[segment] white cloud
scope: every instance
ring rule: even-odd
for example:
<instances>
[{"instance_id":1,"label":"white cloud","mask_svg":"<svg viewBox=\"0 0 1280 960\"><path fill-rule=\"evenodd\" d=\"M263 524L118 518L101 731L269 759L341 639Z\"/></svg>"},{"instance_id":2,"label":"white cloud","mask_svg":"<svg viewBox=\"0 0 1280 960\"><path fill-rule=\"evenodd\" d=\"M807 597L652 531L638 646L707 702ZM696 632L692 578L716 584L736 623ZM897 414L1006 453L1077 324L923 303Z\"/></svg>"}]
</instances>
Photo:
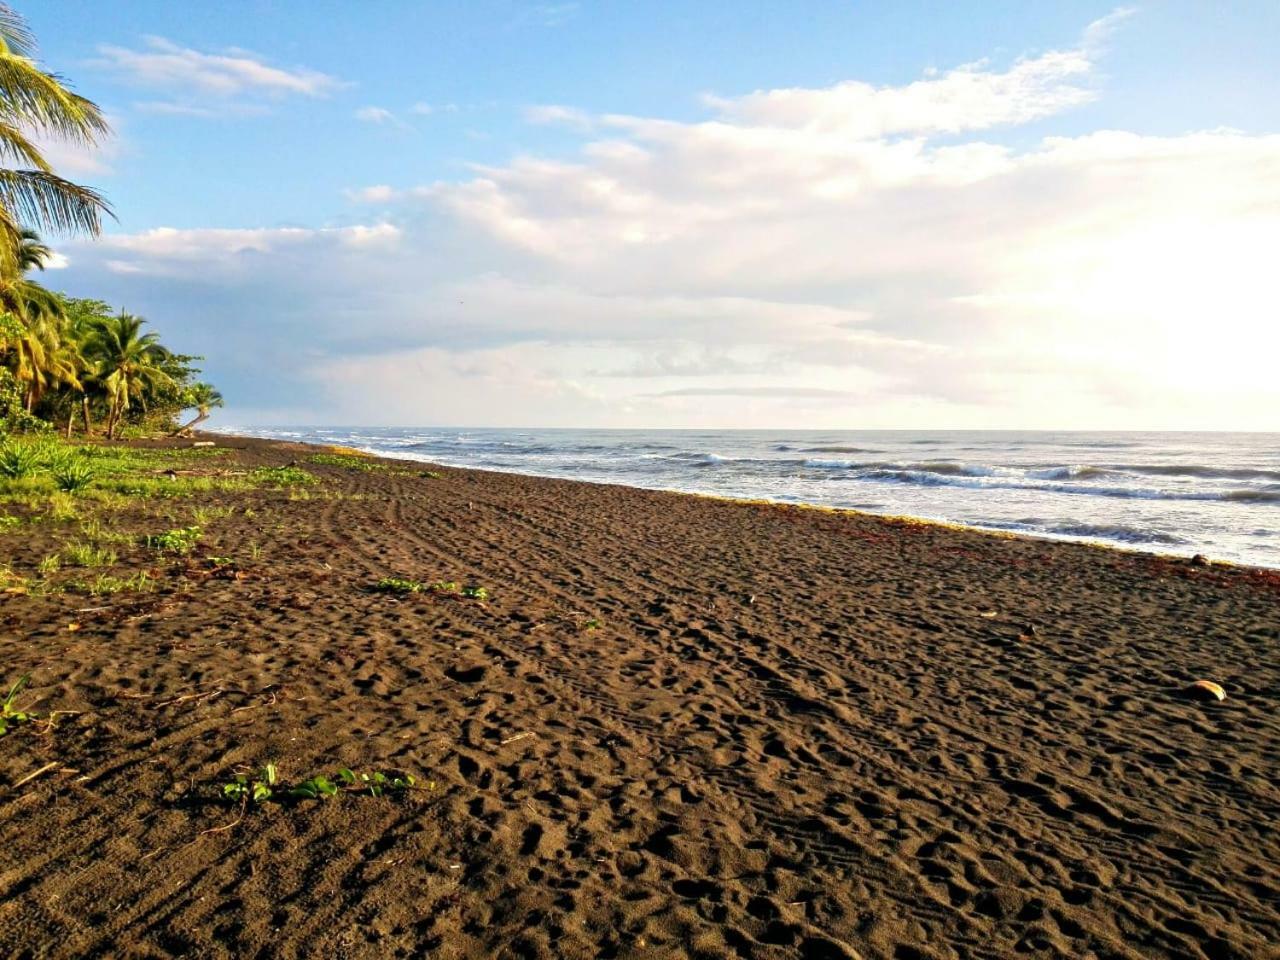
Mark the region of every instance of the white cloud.
<instances>
[{"instance_id":1,"label":"white cloud","mask_svg":"<svg viewBox=\"0 0 1280 960\"><path fill-rule=\"evenodd\" d=\"M98 57L89 64L111 73L123 81L139 87L162 91L168 99L161 101L145 101L138 106L145 111L206 115L230 106L259 104L291 96L326 97L344 85L334 76L305 67L286 68L272 65L256 54L238 49L209 53L182 46L162 37L147 37L141 50L106 44L98 48Z\"/></svg>"},{"instance_id":2,"label":"white cloud","mask_svg":"<svg viewBox=\"0 0 1280 960\"><path fill-rule=\"evenodd\" d=\"M365 106L355 110L355 117L362 122L377 124L393 124L397 122L395 116L391 111L381 107L373 106Z\"/></svg>"},{"instance_id":3,"label":"white cloud","mask_svg":"<svg viewBox=\"0 0 1280 960\"><path fill-rule=\"evenodd\" d=\"M591 137L570 161L527 156L476 169L470 179L403 189L378 184L349 193L353 200L397 205L395 221L322 230L152 231L76 251L76 269L94 259L172 279L175 299L197 284L250 304L268 302L278 330L252 320L252 308L225 311L229 333L289 351L303 328L310 354L292 360L305 371L288 396L262 399L263 406L312 396L318 419L389 422L493 423L877 426L1274 427L1280 387L1272 369L1280 338L1272 313L1270 253L1280 245L1280 137L1214 130L1159 137L1107 130L1014 147L991 140L993 127L1049 117L1097 95L1094 61L1111 20L1092 25L1076 48L1018 61L1006 69L974 64L894 88L845 83L821 90L768 91L715 101L715 115L700 123L542 108L530 120L574 123Z\"/></svg>"}]
</instances>

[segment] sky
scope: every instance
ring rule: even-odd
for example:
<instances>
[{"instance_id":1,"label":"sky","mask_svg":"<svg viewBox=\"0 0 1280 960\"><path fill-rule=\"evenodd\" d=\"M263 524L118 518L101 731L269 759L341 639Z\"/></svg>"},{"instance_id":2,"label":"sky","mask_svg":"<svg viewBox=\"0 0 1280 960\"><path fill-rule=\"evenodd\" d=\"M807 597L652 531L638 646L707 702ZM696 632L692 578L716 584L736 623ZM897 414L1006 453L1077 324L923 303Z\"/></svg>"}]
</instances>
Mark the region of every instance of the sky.
<instances>
[{"instance_id":1,"label":"sky","mask_svg":"<svg viewBox=\"0 0 1280 960\"><path fill-rule=\"evenodd\" d=\"M1280 430L1280 329L1275 261L1280 244L1280 3L1266 2L902 2L709 0L273 2L173 3L168 0L12 0L38 35L41 61L107 110L115 135L94 152L48 143L58 172L104 191L118 215L99 239L52 238L59 257L44 282L73 295L96 297L148 318L174 349L198 354L228 403L213 425L267 425Z\"/></svg>"}]
</instances>

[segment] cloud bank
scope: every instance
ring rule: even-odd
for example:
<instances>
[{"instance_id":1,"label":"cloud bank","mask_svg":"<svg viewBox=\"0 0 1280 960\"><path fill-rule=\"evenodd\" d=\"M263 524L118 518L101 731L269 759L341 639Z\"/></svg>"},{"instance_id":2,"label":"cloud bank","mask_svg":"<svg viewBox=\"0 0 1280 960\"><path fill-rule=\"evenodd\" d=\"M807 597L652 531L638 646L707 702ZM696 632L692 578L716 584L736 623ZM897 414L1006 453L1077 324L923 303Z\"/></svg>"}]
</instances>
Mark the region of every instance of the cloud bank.
<instances>
[{"instance_id":1,"label":"cloud bank","mask_svg":"<svg viewBox=\"0 0 1280 960\"><path fill-rule=\"evenodd\" d=\"M704 98L707 118L695 122L582 111L559 105L530 108L529 122L562 124L583 141L570 159L523 155L449 183L353 185L347 196L356 225L262 230L155 230L73 250L73 269L166 316L187 317L244 420L400 424L944 427L1279 428L1280 381L1271 369L1280 344L1272 309L1270 257L1280 239L1280 137L1213 129L1160 138L1110 129L1010 146L1007 134L1032 121L1046 123L1102 95L1096 67L1114 18L1089 26L1078 44L1008 65L969 64L893 88L850 81L819 89L782 89Z\"/></svg>"}]
</instances>

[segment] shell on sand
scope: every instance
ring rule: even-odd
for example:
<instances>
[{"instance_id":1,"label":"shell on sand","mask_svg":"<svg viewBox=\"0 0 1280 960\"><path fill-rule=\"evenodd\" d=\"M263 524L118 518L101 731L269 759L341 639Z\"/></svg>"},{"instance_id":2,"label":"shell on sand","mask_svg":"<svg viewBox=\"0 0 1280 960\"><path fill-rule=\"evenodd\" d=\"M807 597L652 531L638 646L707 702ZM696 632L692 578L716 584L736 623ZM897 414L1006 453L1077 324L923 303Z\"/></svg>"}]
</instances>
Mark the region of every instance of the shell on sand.
<instances>
[{"instance_id":1,"label":"shell on sand","mask_svg":"<svg viewBox=\"0 0 1280 960\"><path fill-rule=\"evenodd\" d=\"M1194 682L1186 689L1189 695L1197 699L1223 701L1227 696L1222 686L1212 681L1202 679Z\"/></svg>"}]
</instances>

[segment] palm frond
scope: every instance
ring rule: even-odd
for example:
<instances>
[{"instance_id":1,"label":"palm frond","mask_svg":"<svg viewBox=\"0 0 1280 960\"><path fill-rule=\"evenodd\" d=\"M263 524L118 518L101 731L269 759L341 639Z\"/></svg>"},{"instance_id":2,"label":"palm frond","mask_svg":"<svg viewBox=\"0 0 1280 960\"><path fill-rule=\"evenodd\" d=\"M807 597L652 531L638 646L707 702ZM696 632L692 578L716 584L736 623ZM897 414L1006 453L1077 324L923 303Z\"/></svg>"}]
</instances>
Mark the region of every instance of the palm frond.
<instances>
[{"instance_id":1,"label":"palm frond","mask_svg":"<svg viewBox=\"0 0 1280 960\"><path fill-rule=\"evenodd\" d=\"M25 166L51 172L52 168L38 147L19 127L0 119L0 159L13 161Z\"/></svg>"},{"instance_id":2,"label":"palm frond","mask_svg":"<svg viewBox=\"0 0 1280 960\"><path fill-rule=\"evenodd\" d=\"M113 216L109 205L102 196L92 189L78 185L46 171L0 169L0 205L6 208L21 221L59 232L83 232L95 235L101 231L102 215Z\"/></svg>"},{"instance_id":3,"label":"palm frond","mask_svg":"<svg viewBox=\"0 0 1280 960\"><path fill-rule=\"evenodd\" d=\"M36 41L24 18L5 3L0 3L0 41L7 52L24 57L33 57L36 50Z\"/></svg>"},{"instance_id":4,"label":"palm frond","mask_svg":"<svg viewBox=\"0 0 1280 960\"><path fill-rule=\"evenodd\" d=\"M111 131L99 107L91 101L74 93L59 76L42 70L31 60L10 54L0 54L0 118L9 123L20 123L73 142L92 144L101 136Z\"/></svg>"}]
</instances>

